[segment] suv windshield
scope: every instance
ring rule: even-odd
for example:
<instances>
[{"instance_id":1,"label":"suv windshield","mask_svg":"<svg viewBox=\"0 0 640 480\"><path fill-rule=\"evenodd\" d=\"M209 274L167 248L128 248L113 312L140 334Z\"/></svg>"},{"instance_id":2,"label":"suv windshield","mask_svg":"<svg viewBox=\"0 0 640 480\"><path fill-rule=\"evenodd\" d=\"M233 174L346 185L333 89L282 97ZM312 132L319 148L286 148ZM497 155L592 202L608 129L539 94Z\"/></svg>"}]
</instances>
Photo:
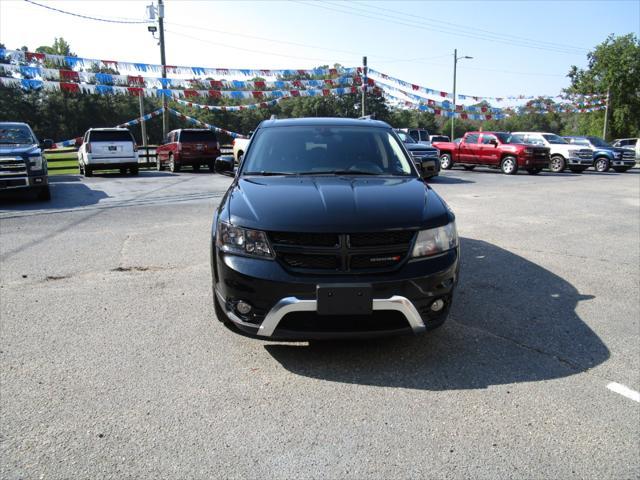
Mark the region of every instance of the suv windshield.
<instances>
[{"instance_id":1,"label":"suv windshield","mask_svg":"<svg viewBox=\"0 0 640 480\"><path fill-rule=\"evenodd\" d=\"M520 143L516 141L514 141L514 136L508 133L498 132L497 132L492 135L494 135L498 138L500 142L505 144L512 143Z\"/></svg>"},{"instance_id":2,"label":"suv windshield","mask_svg":"<svg viewBox=\"0 0 640 480\"><path fill-rule=\"evenodd\" d=\"M611 145L607 142L597 137L586 137L590 142L593 146L600 147L611 147Z\"/></svg>"},{"instance_id":3,"label":"suv windshield","mask_svg":"<svg viewBox=\"0 0 640 480\"><path fill-rule=\"evenodd\" d=\"M112 131L108 130L101 131L101 130L90 131L89 138L88 142L120 142L124 141L129 142L134 142L131 134L129 131L115 130Z\"/></svg>"},{"instance_id":4,"label":"suv windshield","mask_svg":"<svg viewBox=\"0 0 640 480\"><path fill-rule=\"evenodd\" d=\"M260 129L252 140L243 169L243 175L295 175L334 174L397 175L408 176L413 174L409 160L405 155L401 145L390 130L379 128L334 126L312 126L278 127Z\"/></svg>"},{"instance_id":5,"label":"suv windshield","mask_svg":"<svg viewBox=\"0 0 640 480\"><path fill-rule=\"evenodd\" d=\"M183 130L180 135L180 142L216 142L217 140L216 136L214 132L210 130L192 131L187 130Z\"/></svg>"},{"instance_id":6,"label":"suv windshield","mask_svg":"<svg viewBox=\"0 0 640 480\"><path fill-rule=\"evenodd\" d=\"M28 127L21 125L16 125L8 126L4 125L0 127L0 144L32 145L37 143L31 131Z\"/></svg>"},{"instance_id":7,"label":"suv windshield","mask_svg":"<svg viewBox=\"0 0 640 480\"><path fill-rule=\"evenodd\" d=\"M559 136L554 134L543 134L542 136L551 144L569 144L566 140Z\"/></svg>"}]
</instances>

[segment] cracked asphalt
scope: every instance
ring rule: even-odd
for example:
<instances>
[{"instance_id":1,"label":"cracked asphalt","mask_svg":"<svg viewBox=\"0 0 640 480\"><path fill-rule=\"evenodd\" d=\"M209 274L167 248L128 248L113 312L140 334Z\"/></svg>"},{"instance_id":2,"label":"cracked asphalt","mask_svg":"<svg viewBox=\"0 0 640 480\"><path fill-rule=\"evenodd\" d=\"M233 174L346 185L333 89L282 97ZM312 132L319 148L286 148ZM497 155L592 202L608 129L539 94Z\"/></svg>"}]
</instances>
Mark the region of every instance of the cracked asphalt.
<instances>
[{"instance_id":1,"label":"cracked asphalt","mask_svg":"<svg viewBox=\"0 0 640 480\"><path fill-rule=\"evenodd\" d=\"M493 171L455 169L431 182L456 212L463 253L461 277L450 318L442 328L428 335L361 342L280 343L250 339L228 331L214 317L208 261L211 215L231 179L211 174L141 172L141 176L54 177L50 204L6 196L0 199L0 478L512 478L640 478L640 404L606 388L612 381L640 391L640 172L505 176Z\"/></svg>"}]
</instances>

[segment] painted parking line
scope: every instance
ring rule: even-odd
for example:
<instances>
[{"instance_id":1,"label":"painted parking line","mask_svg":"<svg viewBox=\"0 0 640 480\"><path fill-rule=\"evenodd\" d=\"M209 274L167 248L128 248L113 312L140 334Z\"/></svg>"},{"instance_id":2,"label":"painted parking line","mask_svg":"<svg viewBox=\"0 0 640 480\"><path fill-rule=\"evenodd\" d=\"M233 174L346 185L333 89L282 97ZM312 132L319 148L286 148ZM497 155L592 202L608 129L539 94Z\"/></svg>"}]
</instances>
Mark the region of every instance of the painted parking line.
<instances>
[{"instance_id":1,"label":"painted parking line","mask_svg":"<svg viewBox=\"0 0 640 480\"><path fill-rule=\"evenodd\" d=\"M610 382L607 386L608 389L612 391L622 395L630 399L640 403L640 392L635 391L629 388L624 385L614 382Z\"/></svg>"}]
</instances>

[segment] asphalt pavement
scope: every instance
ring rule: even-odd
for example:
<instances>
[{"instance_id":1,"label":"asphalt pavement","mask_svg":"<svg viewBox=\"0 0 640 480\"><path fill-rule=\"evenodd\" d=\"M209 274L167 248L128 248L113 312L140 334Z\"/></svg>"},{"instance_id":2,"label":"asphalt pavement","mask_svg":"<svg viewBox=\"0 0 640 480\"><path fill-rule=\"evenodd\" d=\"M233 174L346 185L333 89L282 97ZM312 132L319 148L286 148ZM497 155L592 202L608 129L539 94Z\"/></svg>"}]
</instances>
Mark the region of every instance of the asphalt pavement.
<instances>
[{"instance_id":1,"label":"asphalt pavement","mask_svg":"<svg viewBox=\"0 0 640 480\"><path fill-rule=\"evenodd\" d=\"M456 212L462 247L461 279L448 322L429 335L358 342L278 343L253 339L232 333L214 318L209 267L209 242L212 212L231 181L230 177L200 173L141 172L139 177L108 175L86 179L75 175L52 177L52 202L44 203L12 196L0 198L0 478L564 478L640 478L640 403L633 399L640 387L640 170L623 173L550 174L505 176L495 171L455 169L430 182Z\"/></svg>"}]
</instances>

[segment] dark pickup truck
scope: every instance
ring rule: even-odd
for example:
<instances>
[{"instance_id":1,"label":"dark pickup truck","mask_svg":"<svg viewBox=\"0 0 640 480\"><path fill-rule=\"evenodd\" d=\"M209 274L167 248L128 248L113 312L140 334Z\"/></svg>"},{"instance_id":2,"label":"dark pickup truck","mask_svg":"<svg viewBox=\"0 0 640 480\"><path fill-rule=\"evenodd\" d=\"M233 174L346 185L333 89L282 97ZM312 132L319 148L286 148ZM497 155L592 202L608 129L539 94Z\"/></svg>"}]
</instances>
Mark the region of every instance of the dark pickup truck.
<instances>
[{"instance_id":1,"label":"dark pickup truck","mask_svg":"<svg viewBox=\"0 0 640 480\"><path fill-rule=\"evenodd\" d=\"M530 174L536 174L549 165L549 148L541 147L512 142L511 134L504 132L467 132L459 143L449 142L434 142L433 146L440 151L441 168L445 170L450 169L455 165L461 165L467 170L472 170L478 166L485 166L491 168L500 168L504 174L516 174L519 169L524 169Z\"/></svg>"},{"instance_id":2,"label":"dark pickup truck","mask_svg":"<svg viewBox=\"0 0 640 480\"><path fill-rule=\"evenodd\" d=\"M42 153L42 149L49 148L53 145L52 140L45 140L41 146L34 133L28 124L15 122L0 122L0 191L19 190L36 191L39 200L50 201L50 192L48 182L47 162Z\"/></svg>"},{"instance_id":3,"label":"dark pickup truck","mask_svg":"<svg viewBox=\"0 0 640 480\"><path fill-rule=\"evenodd\" d=\"M304 118L263 121L254 134L233 181L214 214L212 227L211 258L214 303L218 319L238 330L265 339L308 339L379 336L404 333L419 333L443 325L449 311L459 271L459 246L454 215L447 205L424 180L398 137L387 123L367 119Z\"/></svg>"}]
</instances>

